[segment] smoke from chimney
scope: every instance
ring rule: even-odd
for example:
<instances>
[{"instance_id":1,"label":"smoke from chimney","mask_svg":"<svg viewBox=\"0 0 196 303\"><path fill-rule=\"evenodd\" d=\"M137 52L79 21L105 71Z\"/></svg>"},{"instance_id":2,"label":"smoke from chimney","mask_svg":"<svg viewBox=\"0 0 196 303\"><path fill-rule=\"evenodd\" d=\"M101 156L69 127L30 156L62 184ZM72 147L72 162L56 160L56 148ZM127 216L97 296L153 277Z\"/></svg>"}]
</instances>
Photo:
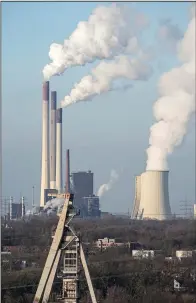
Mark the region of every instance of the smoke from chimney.
<instances>
[{"instance_id":1,"label":"smoke from chimney","mask_svg":"<svg viewBox=\"0 0 196 303\"><path fill-rule=\"evenodd\" d=\"M48 211L52 210L54 211L63 206L64 202L64 199L56 198L54 199L53 199L47 202L44 207L44 211L47 211L48 214Z\"/></svg>"},{"instance_id":2,"label":"smoke from chimney","mask_svg":"<svg viewBox=\"0 0 196 303\"><path fill-rule=\"evenodd\" d=\"M108 183L104 184L102 184L98 190L97 195L97 196L102 197L106 192L110 190L117 181L119 177L119 176L115 170L112 170L110 175L110 179Z\"/></svg>"},{"instance_id":3,"label":"smoke from chimney","mask_svg":"<svg viewBox=\"0 0 196 303\"><path fill-rule=\"evenodd\" d=\"M66 96L61 103L61 107L65 107L74 103L81 101L89 100L91 98L102 93L112 90L112 85L114 81L119 78L133 80L148 80L152 72L152 70L147 59L150 57L146 55L140 50L137 57L130 59L126 56L120 56L116 57L114 61L103 61L99 64L92 70L92 74L81 79L81 81L71 90L70 95Z\"/></svg>"},{"instance_id":4,"label":"smoke from chimney","mask_svg":"<svg viewBox=\"0 0 196 303\"><path fill-rule=\"evenodd\" d=\"M192 13L192 17L183 38L178 45L178 56L182 63L179 67L174 68L162 76L159 83L159 88L160 98L154 103L154 116L157 121L150 129L150 137L149 142L150 146L147 150L147 170L167 170L167 156L172 153L174 148L182 143L182 141L187 131L188 122L195 111L195 26L196 28L195 19L195 14Z\"/></svg>"},{"instance_id":5,"label":"smoke from chimney","mask_svg":"<svg viewBox=\"0 0 196 303\"><path fill-rule=\"evenodd\" d=\"M130 53L137 52L138 48L138 42L135 36L135 33L142 30L146 26L147 22L144 16L132 9L114 4L106 6L99 6L94 10L87 21L83 21L78 23L77 27L68 39L64 40L63 44L53 43L50 47L49 56L52 62L44 67L43 71L44 79L48 80L52 76L61 74L69 67L79 65L84 65L87 63L92 62L98 59L110 59L117 55L124 53Z\"/></svg>"}]
</instances>

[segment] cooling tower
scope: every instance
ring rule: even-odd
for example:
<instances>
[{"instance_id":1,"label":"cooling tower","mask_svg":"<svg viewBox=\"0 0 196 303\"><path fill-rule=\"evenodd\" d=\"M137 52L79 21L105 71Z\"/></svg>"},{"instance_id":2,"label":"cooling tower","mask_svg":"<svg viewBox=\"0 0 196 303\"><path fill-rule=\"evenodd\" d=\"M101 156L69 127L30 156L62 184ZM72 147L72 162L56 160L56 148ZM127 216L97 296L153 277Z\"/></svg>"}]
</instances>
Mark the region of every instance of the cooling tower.
<instances>
[{"instance_id":1,"label":"cooling tower","mask_svg":"<svg viewBox=\"0 0 196 303\"><path fill-rule=\"evenodd\" d=\"M133 209L131 217L132 219L136 219L138 215L139 208L141 195L141 176L139 175L135 177L135 196Z\"/></svg>"},{"instance_id":2,"label":"cooling tower","mask_svg":"<svg viewBox=\"0 0 196 303\"><path fill-rule=\"evenodd\" d=\"M141 194L139 206L139 214L137 215L142 215L143 219L147 218L152 219L164 220L171 219L171 211L169 199L168 180L169 171L149 171L144 172L141 176Z\"/></svg>"},{"instance_id":3,"label":"cooling tower","mask_svg":"<svg viewBox=\"0 0 196 303\"><path fill-rule=\"evenodd\" d=\"M56 187L56 105L57 95L56 91L52 91L51 94L51 108L50 133L50 189L55 189Z\"/></svg>"},{"instance_id":4,"label":"cooling tower","mask_svg":"<svg viewBox=\"0 0 196 303\"><path fill-rule=\"evenodd\" d=\"M62 172L62 108L60 108L56 110L56 188L58 191L58 193L61 193L63 189Z\"/></svg>"},{"instance_id":5,"label":"cooling tower","mask_svg":"<svg viewBox=\"0 0 196 303\"><path fill-rule=\"evenodd\" d=\"M41 180L41 189L40 206L44 206L44 190L49 188L49 82L44 82L43 85L43 92L42 90L43 98L42 121L42 161Z\"/></svg>"}]
</instances>

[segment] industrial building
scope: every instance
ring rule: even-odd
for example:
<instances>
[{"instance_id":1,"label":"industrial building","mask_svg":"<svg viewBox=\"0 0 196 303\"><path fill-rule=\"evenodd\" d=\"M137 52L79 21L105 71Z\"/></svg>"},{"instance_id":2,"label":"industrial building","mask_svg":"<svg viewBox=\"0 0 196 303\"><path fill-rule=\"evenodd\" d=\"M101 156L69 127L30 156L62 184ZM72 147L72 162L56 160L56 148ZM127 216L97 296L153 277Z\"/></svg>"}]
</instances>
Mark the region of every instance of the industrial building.
<instances>
[{"instance_id":1,"label":"industrial building","mask_svg":"<svg viewBox=\"0 0 196 303\"><path fill-rule=\"evenodd\" d=\"M171 211L169 197L168 179L169 173L168 171L152 171L148 170L150 171L146 171L139 176L136 176L135 181L135 197L133 209L131 217L133 219L147 219L166 220L171 219L172 216Z\"/></svg>"},{"instance_id":2,"label":"industrial building","mask_svg":"<svg viewBox=\"0 0 196 303\"><path fill-rule=\"evenodd\" d=\"M8 216L10 220L12 220L21 219L25 214L25 210L24 197L21 198L21 202L19 203L14 203L13 201L13 197L10 197L9 208Z\"/></svg>"},{"instance_id":3,"label":"industrial building","mask_svg":"<svg viewBox=\"0 0 196 303\"><path fill-rule=\"evenodd\" d=\"M94 195L86 197L83 198L84 202L84 216L87 217L96 217L96 218L100 217L100 210L99 197Z\"/></svg>"},{"instance_id":4,"label":"industrial building","mask_svg":"<svg viewBox=\"0 0 196 303\"><path fill-rule=\"evenodd\" d=\"M83 218L84 217L88 214L87 207L85 197L92 197L93 195L93 173L90 171L77 171L79 172L74 172L71 174L71 178L72 188L74 195L74 204L76 208L80 209L80 214Z\"/></svg>"}]
</instances>

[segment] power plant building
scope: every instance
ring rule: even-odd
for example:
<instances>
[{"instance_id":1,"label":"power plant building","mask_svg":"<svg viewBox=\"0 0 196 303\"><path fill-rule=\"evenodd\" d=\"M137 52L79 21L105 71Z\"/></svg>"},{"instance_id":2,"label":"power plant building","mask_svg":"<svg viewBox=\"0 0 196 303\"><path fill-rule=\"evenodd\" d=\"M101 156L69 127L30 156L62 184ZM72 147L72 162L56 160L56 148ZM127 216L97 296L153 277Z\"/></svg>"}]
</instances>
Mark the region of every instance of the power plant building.
<instances>
[{"instance_id":1,"label":"power plant building","mask_svg":"<svg viewBox=\"0 0 196 303\"><path fill-rule=\"evenodd\" d=\"M135 196L134 205L132 213L132 219L147 219L166 220L171 219L172 214L171 213L170 203L169 198L168 177L169 173L168 171L151 171L149 170L136 177L135 190Z\"/></svg>"},{"instance_id":2,"label":"power plant building","mask_svg":"<svg viewBox=\"0 0 196 303\"><path fill-rule=\"evenodd\" d=\"M57 95L56 91L51 91L51 106L49 106L49 95L50 97L49 81L43 82L42 93L42 157L41 180L41 186L40 207L44 207L44 206L48 200L53 194L56 195L56 192L62 193L63 188L62 165L62 108L57 108Z\"/></svg>"},{"instance_id":3,"label":"power plant building","mask_svg":"<svg viewBox=\"0 0 196 303\"><path fill-rule=\"evenodd\" d=\"M81 171L77 172L74 172L71 174L72 186L73 191L74 195L74 202L76 207L80 209L81 213L82 217L84 212L85 215L85 211L84 198L85 197L93 196L93 174L91 171L85 172L87 171Z\"/></svg>"},{"instance_id":4,"label":"power plant building","mask_svg":"<svg viewBox=\"0 0 196 303\"><path fill-rule=\"evenodd\" d=\"M82 197L90 196L93 195L93 173L90 171L79 171L77 172L72 172L71 176L73 187L73 188L75 195Z\"/></svg>"},{"instance_id":5,"label":"power plant building","mask_svg":"<svg viewBox=\"0 0 196 303\"><path fill-rule=\"evenodd\" d=\"M100 217L100 210L99 197L94 195L92 196L84 197L83 200L84 198L84 203L85 215L83 216L88 217Z\"/></svg>"},{"instance_id":6,"label":"power plant building","mask_svg":"<svg viewBox=\"0 0 196 303\"><path fill-rule=\"evenodd\" d=\"M13 201L13 197L10 197L9 210L9 218L10 220L14 220L21 219L25 214L25 210L24 197L22 197L21 202L22 203L14 203Z\"/></svg>"},{"instance_id":7,"label":"power plant building","mask_svg":"<svg viewBox=\"0 0 196 303\"><path fill-rule=\"evenodd\" d=\"M63 175L63 164L62 157L63 159L62 146L62 108L57 108L57 91L52 91L50 96L50 88L49 81L43 82L42 93L42 155L41 178L41 185L40 208L43 208L48 201L54 199L60 194L64 192ZM93 195L93 173L90 171L82 171L74 172L70 175L69 150L67 150L66 157L66 173L65 182L66 192L70 192L70 189L74 194L74 201L75 205L81 212L82 216L99 216L99 198ZM51 106L49 98L51 95ZM70 182L70 177L71 177L72 182Z\"/></svg>"}]
</instances>

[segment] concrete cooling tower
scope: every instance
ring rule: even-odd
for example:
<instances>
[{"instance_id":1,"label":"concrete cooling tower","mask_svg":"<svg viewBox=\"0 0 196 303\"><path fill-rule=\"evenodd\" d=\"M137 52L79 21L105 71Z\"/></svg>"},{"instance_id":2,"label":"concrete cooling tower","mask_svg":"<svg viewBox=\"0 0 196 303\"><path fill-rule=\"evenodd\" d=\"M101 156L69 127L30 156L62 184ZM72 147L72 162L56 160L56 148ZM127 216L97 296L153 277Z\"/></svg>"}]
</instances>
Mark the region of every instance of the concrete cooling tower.
<instances>
[{"instance_id":1,"label":"concrete cooling tower","mask_svg":"<svg viewBox=\"0 0 196 303\"><path fill-rule=\"evenodd\" d=\"M141 174L140 178L137 177L136 181L136 191L133 211L132 216L133 219L149 219L166 220L171 219L171 211L169 199L168 179L169 171L150 171L150 170Z\"/></svg>"},{"instance_id":2,"label":"concrete cooling tower","mask_svg":"<svg viewBox=\"0 0 196 303\"><path fill-rule=\"evenodd\" d=\"M141 176L139 175L135 177L135 195L134 204L131 217L134 218L136 218L138 214L140 202L141 196Z\"/></svg>"}]
</instances>

